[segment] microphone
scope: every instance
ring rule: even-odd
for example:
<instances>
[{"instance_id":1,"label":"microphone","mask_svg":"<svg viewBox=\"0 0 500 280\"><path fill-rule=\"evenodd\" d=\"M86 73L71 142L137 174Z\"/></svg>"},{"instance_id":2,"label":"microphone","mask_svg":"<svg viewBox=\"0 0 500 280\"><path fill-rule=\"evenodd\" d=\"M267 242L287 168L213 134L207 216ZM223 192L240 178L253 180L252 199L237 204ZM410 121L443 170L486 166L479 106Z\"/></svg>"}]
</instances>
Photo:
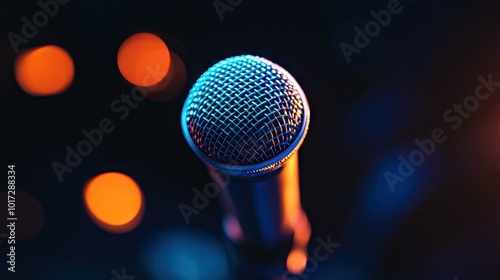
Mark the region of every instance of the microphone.
<instances>
[{"instance_id":1,"label":"microphone","mask_svg":"<svg viewBox=\"0 0 500 280\"><path fill-rule=\"evenodd\" d=\"M188 94L182 110L181 125L184 137L192 150L207 166L213 179L222 187L223 201L227 209L225 224L226 233L233 241L261 248L271 248L292 242L296 226L305 216L300 201L298 157L297 151L301 145L307 133L310 120L309 106L305 94L295 79L282 67L264 58L250 55L242 55L225 59L215 64L200 76Z\"/></svg>"}]
</instances>

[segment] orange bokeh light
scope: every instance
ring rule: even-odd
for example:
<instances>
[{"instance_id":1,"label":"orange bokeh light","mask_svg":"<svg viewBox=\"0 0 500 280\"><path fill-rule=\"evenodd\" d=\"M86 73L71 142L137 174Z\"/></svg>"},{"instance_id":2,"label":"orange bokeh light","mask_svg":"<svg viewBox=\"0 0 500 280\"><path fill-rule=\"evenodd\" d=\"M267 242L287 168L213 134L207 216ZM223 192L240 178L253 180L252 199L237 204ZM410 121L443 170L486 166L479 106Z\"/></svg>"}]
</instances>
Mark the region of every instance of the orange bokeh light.
<instances>
[{"instance_id":1,"label":"orange bokeh light","mask_svg":"<svg viewBox=\"0 0 500 280\"><path fill-rule=\"evenodd\" d=\"M286 264L288 271L294 274L298 275L302 273L305 270L307 262L307 253L305 249L299 248L295 248L290 252L287 258Z\"/></svg>"},{"instance_id":2,"label":"orange bokeh light","mask_svg":"<svg viewBox=\"0 0 500 280\"><path fill-rule=\"evenodd\" d=\"M120 47L118 52L117 59L118 66L121 73L125 79L136 86L149 87L158 83L166 76L170 68L170 53L168 48L162 39L155 35L148 33L138 33L131 36L124 41Z\"/></svg>"},{"instance_id":3,"label":"orange bokeh light","mask_svg":"<svg viewBox=\"0 0 500 280\"><path fill-rule=\"evenodd\" d=\"M24 51L17 57L14 69L16 79L20 87L28 94L36 96L46 96L58 94L66 90L71 84L74 78L74 74L75 70L73 60L67 51L60 47L53 45L46 45L48 46L39 47Z\"/></svg>"},{"instance_id":4,"label":"orange bokeh light","mask_svg":"<svg viewBox=\"0 0 500 280\"><path fill-rule=\"evenodd\" d=\"M85 205L90 216L100 227L110 232L119 233L130 231L137 226L142 218L143 208L143 198L142 193L137 183L127 175L116 172L109 172L98 175L90 180L85 187L84 192L84 199Z\"/></svg>"},{"instance_id":5,"label":"orange bokeh light","mask_svg":"<svg viewBox=\"0 0 500 280\"><path fill-rule=\"evenodd\" d=\"M288 271L296 275L300 274L305 270L308 256L308 252L307 249L311 234L311 227L308 219L305 212L301 210L301 214L299 220L296 225L294 232L294 240L292 249L289 254L287 258L287 267Z\"/></svg>"},{"instance_id":6,"label":"orange bokeh light","mask_svg":"<svg viewBox=\"0 0 500 280\"><path fill-rule=\"evenodd\" d=\"M168 101L173 99L179 95L184 89L186 85L187 81L187 72L186 67L183 61L175 52L171 51L171 63L169 71L167 75L157 84L146 89L148 98L155 101Z\"/></svg>"}]
</instances>

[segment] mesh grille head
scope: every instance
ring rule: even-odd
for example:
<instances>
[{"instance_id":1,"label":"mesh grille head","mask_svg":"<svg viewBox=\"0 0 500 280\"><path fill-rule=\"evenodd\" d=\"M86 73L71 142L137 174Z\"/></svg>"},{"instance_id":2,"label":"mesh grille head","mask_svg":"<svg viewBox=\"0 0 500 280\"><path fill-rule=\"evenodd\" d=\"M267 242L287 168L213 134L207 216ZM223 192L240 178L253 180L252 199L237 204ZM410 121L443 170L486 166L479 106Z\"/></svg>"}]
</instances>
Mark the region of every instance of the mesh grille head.
<instances>
[{"instance_id":1,"label":"mesh grille head","mask_svg":"<svg viewBox=\"0 0 500 280\"><path fill-rule=\"evenodd\" d=\"M247 55L229 58L219 62L206 71L194 84L185 102L182 114L182 127L185 136L192 148L206 163L233 175L243 176L277 169L299 147L306 133L309 121L309 110L306 98L297 82L286 70L268 60L260 57Z\"/></svg>"}]
</instances>

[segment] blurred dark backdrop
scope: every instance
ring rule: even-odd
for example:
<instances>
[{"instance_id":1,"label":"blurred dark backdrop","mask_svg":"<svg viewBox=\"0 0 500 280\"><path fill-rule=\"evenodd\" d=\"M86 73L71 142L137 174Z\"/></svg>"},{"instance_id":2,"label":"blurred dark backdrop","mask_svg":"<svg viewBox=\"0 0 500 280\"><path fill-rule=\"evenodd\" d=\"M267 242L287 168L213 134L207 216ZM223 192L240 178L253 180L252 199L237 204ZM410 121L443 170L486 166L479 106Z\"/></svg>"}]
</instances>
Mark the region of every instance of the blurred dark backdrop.
<instances>
[{"instance_id":1,"label":"blurred dark backdrop","mask_svg":"<svg viewBox=\"0 0 500 280\"><path fill-rule=\"evenodd\" d=\"M190 86L209 67L220 60L234 55L251 54L263 56L286 68L302 86L309 100L312 115L309 133L300 152L302 202L312 224L311 248L317 246L316 238L331 236L331 240L343 244L325 261L320 263L307 279L500 279L500 97L494 92L454 130L442 114L474 93L480 76L500 82L500 3L495 1L457 1L401 0L402 12L392 15L390 23L348 62L339 45L343 42L354 45L355 27L363 28L373 17L369 11L387 9L388 0L243 1L220 19L211 0L159 1L70 1L21 49L55 43L71 53L76 69L73 85L65 92L53 97L33 97L23 92L16 82L13 67L16 56L7 36L9 32L20 33L23 15L29 18L41 8L36 1L3 0L0 6L0 81L2 125L1 140L2 164L16 164L17 190L35 197L43 210L43 226L36 236L17 242L16 274L6 272L7 242L0 243L3 279L112 279L123 268L137 279L150 279L147 262L148 244L163 232L170 236L197 236L222 243L221 217L223 212L217 199L186 225L178 209L179 203L191 203L194 188L202 188L210 179L203 165L185 143L180 130L180 111ZM121 76L116 63L117 50L124 39L137 32L153 32L160 35L185 63L188 75L186 89L173 100L162 102L145 100L122 122L110 109L110 104L122 94L129 94L131 87ZM105 171L122 171L135 179L145 194L145 217L136 229L126 234L111 234L97 227L88 217L82 201L82 188L89 178ZM75 146L83 137L80 130L96 128L100 119L111 118L118 127L60 183L51 166L52 161L64 161L66 145ZM388 172L397 174L401 156L407 158L418 147L413 141L430 138L435 128L442 128L447 136L412 174L391 186L387 181ZM208 249L206 256L202 249L186 269L203 268L213 257ZM230 252L225 252L228 264L228 279L243 279L244 275L231 259Z\"/></svg>"}]
</instances>

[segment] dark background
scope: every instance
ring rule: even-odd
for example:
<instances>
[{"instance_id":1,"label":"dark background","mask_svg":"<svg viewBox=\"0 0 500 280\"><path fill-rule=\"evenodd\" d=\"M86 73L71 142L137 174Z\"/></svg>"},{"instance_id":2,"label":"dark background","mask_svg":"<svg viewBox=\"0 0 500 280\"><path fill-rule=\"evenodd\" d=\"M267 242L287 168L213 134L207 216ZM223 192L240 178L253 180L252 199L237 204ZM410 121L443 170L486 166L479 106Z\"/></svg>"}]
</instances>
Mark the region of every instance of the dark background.
<instances>
[{"instance_id":1,"label":"dark background","mask_svg":"<svg viewBox=\"0 0 500 280\"><path fill-rule=\"evenodd\" d=\"M331 236L331 241L343 244L310 275L308 279L500 279L500 97L494 93L455 130L443 118L444 112L474 93L480 75L500 81L500 3L493 1L460 1L400 0L404 11L392 17L391 23L348 63L338 45L343 41L353 45L354 26L362 28L373 19L369 11L386 9L388 1L355 0L265 1L245 0L220 20L210 0L156 1L69 1L23 48L52 44L62 46L72 55L76 69L73 85L61 95L41 98L25 94L17 84L13 72L15 54L6 36L9 32L20 33L23 15L29 18L41 8L34 1L3 1L0 5L0 86L2 113L1 148L3 165L16 164L17 189L36 197L43 210L43 227L37 235L17 243L16 274L8 273L3 279L112 279L111 270L124 268L138 279L150 279L143 257L144 248L153 236L162 232L196 232L222 241L221 220L223 211L216 200L186 225L178 209L179 203L191 203L194 188L201 188L210 180L203 165L187 146L180 129L180 111L190 86L209 67L220 60L234 55L251 54L263 56L281 65L295 77L306 93L311 109L310 130L300 152L302 203L313 227L310 248L316 247L316 237ZM144 101L122 122L110 109L110 104L122 94L129 94L131 88L120 75L116 62L117 50L124 39L137 32L155 32L184 60L189 75L186 88L176 99L167 102ZM104 232L89 219L82 202L82 188L89 178L107 170L123 172L136 180L144 193L146 208L143 222L132 232L119 235ZM60 183L52 170L51 162L64 162L66 145L75 146L83 137L80 130L96 128L104 117L112 119L117 128ZM413 140L429 138L434 128L442 128L448 137L408 178L391 189L384 176L389 171L397 174L399 154L406 158L417 147ZM230 279L243 279L243 272L230 260ZM6 242L1 242L2 275L6 270ZM206 263L211 258L200 253L195 260Z\"/></svg>"}]
</instances>

